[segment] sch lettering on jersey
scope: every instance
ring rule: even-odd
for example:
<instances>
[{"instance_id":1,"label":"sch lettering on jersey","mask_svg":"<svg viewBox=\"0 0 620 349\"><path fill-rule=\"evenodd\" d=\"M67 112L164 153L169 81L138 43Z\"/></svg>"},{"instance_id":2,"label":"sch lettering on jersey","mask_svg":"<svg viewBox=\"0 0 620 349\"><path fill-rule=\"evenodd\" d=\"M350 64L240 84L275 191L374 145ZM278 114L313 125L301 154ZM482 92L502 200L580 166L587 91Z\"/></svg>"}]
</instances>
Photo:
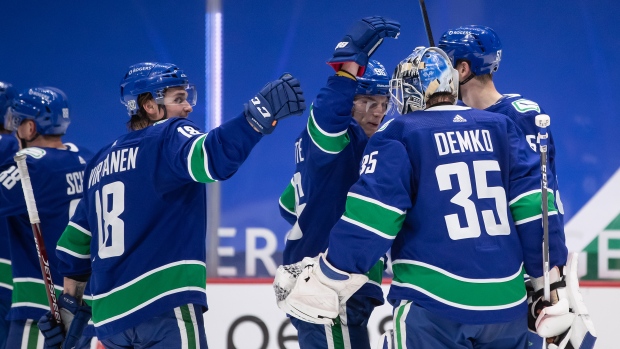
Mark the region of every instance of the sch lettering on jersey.
<instances>
[{"instance_id":1,"label":"sch lettering on jersey","mask_svg":"<svg viewBox=\"0 0 620 349\"><path fill-rule=\"evenodd\" d=\"M436 144L439 156L451 154L456 154L470 152L493 152L493 147L489 130L474 129L476 130L463 130L434 133L434 137Z\"/></svg>"},{"instance_id":2,"label":"sch lettering on jersey","mask_svg":"<svg viewBox=\"0 0 620 349\"><path fill-rule=\"evenodd\" d=\"M76 171L78 172L67 173L66 176L66 180L68 185L67 190L67 195L70 195L79 194L83 192L83 180L84 172L82 171Z\"/></svg>"},{"instance_id":3,"label":"sch lettering on jersey","mask_svg":"<svg viewBox=\"0 0 620 349\"><path fill-rule=\"evenodd\" d=\"M98 183L104 177L111 174L131 170L136 168L136 159L139 147L120 149L109 153L105 158L94 167L90 174L88 188L89 188Z\"/></svg>"}]
</instances>

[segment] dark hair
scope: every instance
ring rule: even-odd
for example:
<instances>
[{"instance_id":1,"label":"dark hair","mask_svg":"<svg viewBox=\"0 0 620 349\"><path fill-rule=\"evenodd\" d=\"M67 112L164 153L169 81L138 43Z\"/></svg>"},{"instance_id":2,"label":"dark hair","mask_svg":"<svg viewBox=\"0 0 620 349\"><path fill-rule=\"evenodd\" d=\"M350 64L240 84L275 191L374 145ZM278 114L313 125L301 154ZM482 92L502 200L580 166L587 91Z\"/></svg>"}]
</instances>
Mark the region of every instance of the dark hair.
<instances>
[{"instance_id":1,"label":"dark hair","mask_svg":"<svg viewBox=\"0 0 620 349\"><path fill-rule=\"evenodd\" d=\"M138 110L136 114L132 115L130 119L127 124L128 130L134 131L142 129L147 127L153 123L151 119L149 118L147 113L143 106L147 102L154 99L150 93L143 93L138 96Z\"/></svg>"},{"instance_id":2,"label":"dark hair","mask_svg":"<svg viewBox=\"0 0 620 349\"><path fill-rule=\"evenodd\" d=\"M445 104L447 102L451 103L449 104L454 104L456 100L452 94L453 93L447 92L439 92L432 94L426 103L426 108L429 108L436 105L441 103Z\"/></svg>"}]
</instances>

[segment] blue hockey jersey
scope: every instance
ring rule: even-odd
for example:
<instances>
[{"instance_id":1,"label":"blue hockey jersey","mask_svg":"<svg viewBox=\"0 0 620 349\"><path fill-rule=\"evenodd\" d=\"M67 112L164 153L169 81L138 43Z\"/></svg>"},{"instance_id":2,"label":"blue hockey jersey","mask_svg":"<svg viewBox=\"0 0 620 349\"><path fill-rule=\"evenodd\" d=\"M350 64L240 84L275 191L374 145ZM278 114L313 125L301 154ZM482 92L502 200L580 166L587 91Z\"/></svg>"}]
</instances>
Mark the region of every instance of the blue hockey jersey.
<instances>
[{"instance_id":1,"label":"blue hockey jersey","mask_svg":"<svg viewBox=\"0 0 620 349\"><path fill-rule=\"evenodd\" d=\"M175 307L192 303L207 307L206 292L206 196L204 183L227 179L233 175L262 136L251 128L244 116L241 115L204 135L194 123L184 118L171 118L141 130L130 132L99 151L88 164L85 171L85 195L57 245L57 254L61 261L61 274L78 280L90 275L89 283L92 294L92 317L98 338L103 339L134 326Z\"/></svg>"},{"instance_id":2,"label":"blue hockey jersey","mask_svg":"<svg viewBox=\"0 0 620 349\"><path fill-rule=\"evenodd\" d=\"M305 257L313 257L326 250L328 246L329 233L344 211L347 191L359 179L359 166L368 138L361 127L351 115L357 82L346 77L330 76L327 85L321 89L311 107L307 126L296 140L295 149L296 169L291 181L280 198L280 211L282 216L294 226L288 235L284 252L283 264L292 264L300 261ZM358 292L373 297L382 302L383 296L380 286L383 270L383 261L379 261L369 274L371 282Z\"/></svg>"},{"instance_id":3,"label":"blue hockey jersey","mask_svg":"<svg viewBox=\"0 0 620 349\"><path fill-rule=\"evenodd\" d=\"M57 293L62 291L63 279L58 270L58 260L55 255L54 248L69 220L71 214L82 196L83 188L82 182L85 162L78 151L65 150L50 148L29 147L19 152L27 155L27 163L37 207L41 221L40 226L48 256ZM6 217L9 234L9 243L11 252L13 279L12 305L8 316L9 320L39 319L49 308L32 230L27 211L18 170L12 158L0 167L0 178L4 178L0 186L0 216Z\"/></svg>"},{"instance_id":4,"label":"blue hockey jersey","mask_svg":"<svg viewBox=\"0 0 620 349\"><path fill-rule=\"evenodd\" d=\"M12 282L11 266L7 224L5 217L0 217L0 301L6 304L10 304L11 300ZM19 150L17 140L13 134L0 134L0 165L12 159L16 152ZM11 181L13 179L0 177L0 185L5 181Z\"/></svg>"},{"instance_id":5,"label":"blue hockey jersey","mask_svg":"<svg viewBox=\"0 0 620 349\"><path fill-rule=\"evenodd\" d=\"M328 259L336 267L349 272L365 273L388 248L392 248L394 279L387 299L394 304L401 300L411 300L432 312L458 322L478 324L506 322L523 316L526 311L526 293L523 281L524 271L534 277L542 276L542 246L540 168L538 155L528 146L522 133L511 120L503 115L457 106L437 106L424 111L419 111L396 118L381 128L370 140L365 151L369 161L362 163L360 180L348 192L345 212L331 232ZM563 231L557 215L550 215L549 227L551 266L565 264L567 255ZM553 204L553 195L548 193L549 212L558 211Z\"/></svg>"},{"instance_id":6,"label":"blue hockey jersey","mask_svg":"<svg viewBox=\"0 0 620 349\"><path fill-rule=\"evenodd\" d=\"M545 114L545 111L535 102L524 98L518 94L504 94L497 102L484 110L491 112L499 113L507 116L517 125L524 135L527 142L532 149L539 151L537 144L538 144L537 136L539 131L535 123L535 117L540 114ZM549 137L547 151L547 166L548 188L552 189L560 221L563 222L563 216L564 212L559 192L555 161L556 157L554 140L552 130L552 125L548 127L547 132Z\"/></svg>"}]
</instances>

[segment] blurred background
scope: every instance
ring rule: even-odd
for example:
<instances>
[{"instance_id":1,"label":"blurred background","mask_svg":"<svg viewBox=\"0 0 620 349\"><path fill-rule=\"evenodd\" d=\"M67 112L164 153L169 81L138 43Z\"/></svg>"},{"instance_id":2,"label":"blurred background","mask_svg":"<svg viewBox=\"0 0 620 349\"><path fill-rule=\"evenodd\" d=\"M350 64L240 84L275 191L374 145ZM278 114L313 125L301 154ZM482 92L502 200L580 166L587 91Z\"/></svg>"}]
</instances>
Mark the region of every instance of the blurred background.
<instances>
[{"instance_id":1,"label":"blurred background","mask_svg":"<svg viewBox=\"0 0 620 349\"><path fill-rule=\"evenodd\" d=\"M209 74L222 74L222 118L224 122L240 113L244 104L267 82L289 71L300 80L307 99L312 100L333 70L325 62L350 25L364 16L383 15L400 21L403 30L398 40L386 40L374 56L390 70L416 46L428 45L418 1L379 1L276 0L254 1L226 0L221 5L222 71L215 71L206 64L207 41L216 34L207 28L212 22L205 1L111 0L101 2L21 0L4 2L0 7L0 80L11 83L19 89L49 85L63 89L69 97L72 123L64 140L94 152L126 131L127 111L119 101L119 83L128 66L141 61L172 62L183 68L198 89L199 99L190 118L203 128L211 128L206 109L218 103L208 98L211 87L205 81ZM447 29L467 24L483 24L495 29L503 43L502 61L494 79L499 92L520 94L539 103L550 116L557 149L557 168L566 223L571 220L620 167L620 117L615 101L620 92L619 82L620 27L617 23L620 3L612 0L520 1L469 1L427 0L427 7L435 40ZM278 198L294 171L293 142L306 123L305 115L284 120L273 134L263 139L236 175L221 185L220 245L222 249L219 276L269 276L280 261L288 225L278 214ZM617 200L604 205L620 212ZM248 261L247 249L251 249L252 260Z\"/></svg>"}]
</instances>

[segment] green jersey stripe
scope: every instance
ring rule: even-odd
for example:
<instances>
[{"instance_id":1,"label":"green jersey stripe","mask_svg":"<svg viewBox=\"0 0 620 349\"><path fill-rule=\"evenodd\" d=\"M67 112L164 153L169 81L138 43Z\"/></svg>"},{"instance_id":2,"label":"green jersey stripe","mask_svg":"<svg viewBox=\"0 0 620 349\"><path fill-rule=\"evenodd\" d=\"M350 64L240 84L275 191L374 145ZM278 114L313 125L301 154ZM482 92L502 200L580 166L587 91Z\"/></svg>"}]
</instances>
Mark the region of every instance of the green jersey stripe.
<instances>
[{"instance_id":1,"label":"green jersey stripe","mask_svg":"<svg viewBox=\"0 0 620 349\"><path fill-rule=\"evenodd\" d=\"M204 148L204 141L206 140L207 134L204 134L196 139L193 143L190 149L188 159L188 167L189 173L193 180L197 182L206 183L210 183L216 181L211 175L209 171L208 164L208 156L206 151Z\"/></svg>"},{"instance_id":2,"label":"green jersey stripe","mask_svg":"<svg viewBox=\"0 0 620 349\"><path fill-rule=\"evenodd\" d=\"M24 329L24 333L22 337L22 344L22 348L31 349L36 349L40 346L38 344L40 337L40 332L36 322L30 319L26 321ZM26 337L26 343L23 343L24 337Z\"/></svg>"},{"instance_id":3,"label":"green jersey stripe","mask_svg":"<svg viewBox=\"0 0 620 349\"><path fill-rule=\"evenodd\" d=\"M321 129L316 122L312 109L311 107L310 115L308 119L307 131L314 144L321 150L326 153L333 154L337 154L343 150L351 141L346 128L344 131L336 133L329 133Z\"/></svg>"},{"instance_id":4,"label":"green jersey stripe","mask_svg":"<svg viewBox=\"0 0 620 349\"><path fill-rule=\"evenodd\" d=\"M189 305L180 306L180 310L182 315L182 319L185 325L185 331L186 331L185 335L187 338L187 349L193 349L197 348L196 337L195 319L192 319L192 314L191 316Z\"/></svg>"},{"instance_id":5,"label":"green jersey stripe","mask_svg":"<svg viewBox=\"0 0 620 349\"><path fill-rule=\"evenodd\" d=\"M194 261L182 261L166 265L151 271L131 281L104 294L93 295L93 321L96 326L101 326L132 313L166 296L188 291L206 292L206 267L204 262Z\"/></svg>"},{"instance_id":6,"label":"green jersey stripe","mask_svg":"<svg viewBox=\"0 0 620 349\"><path fill-rule=\"evenodd\" d=\"M68 225L71 226L81 232L90 237L92 237L92 233L88 230L82 227L76 223L71 221L69 221Z\"/></svg>"},{"instance_id":7,"label":"green jersey stripe","mask_svg":"<svg viewBox=\"0 0 620 349\"><path fill-rule=\"evenodd\" d=\"M405 212L371 199L362 196L349 193L346 202L345 212L343 216L353 221L361 223L364 226L371 227L374 231L378 231L385 235L389 236L392 240L400 230L405 218Z\"/></svg>"},{"instance_id":8,"label":"green jersey stripe","mask_svg":"<svg viewBox=\"0 0 620 349\"><path fill-rule=\"evenodd\" d=\"M333 326L325 325L326 334L328 338L332 345L330 348L337 349L346 349L345 344L344 335L340 318L337 318Z\"/></svg>"},{"instance_id":9,"label":"green jersey stripe","mask_svg":"<svg viewBox=\"0 0 620 349\"><path fill-rule=\"evenodd\" d=\"M10 289L12 289L12 280L11 261L7 259L0 258L0 287Z\"/></svg>"},{"instance_id":10,"label":"green jersey stripe","mask_svg":"<svg viewBox=\"0 0 620 349\"><path fill-rule=\"evenodd\" d=\"M282 194L279 199L279 203L282 208L288 212L294 215L295 215L295 193L293 185L289 181L289 183Z\"/></svg>"},{"instance_id":11,"label":"green jersey stripe","mask_svg":"<svg viewBox=\"0 0 620 349\"><path fill-rule=\"evenodd\" d=\"M541 190L537 189L520 195L511 201L509 203L513 218L516 224L522 224L542 217L542 209L541 205L542 199ZM548 191L547 199L548 205L548 210L550 215L557 214L557 209L554 205L555 199L552 191Z\"/></svg>"},{"instance_id":12,"label":"green jersey stripe","mask_svg":"<svg viewBox=\"0 0 620 349\"><path fill-rule=\"evenodd\" d=\"M404 344L406 341L406 334L405 327L406 329L405 321L411 306L411 301L403 301L397 308L395 312L395 330L394 337L395 335L396 346L398 349L402 349Z\"/></svg>"},{"instance_id":13,"label":"green jersey stripe","mask_svg":"<svg viewBox=\"0 0 620 349\"><path fill-rule=\"evenodd\" d=\"M394 278L393 285L414 289L440 302L450 306L462 309L482 311L489 310L507 309L522 303L527 298L523 281L524 270L522 264L514 274L503 278L475 279L464 278L448 272L440 268L421 262L409 260L398 260L393 263Z\"/></svg>"},{"instance_id":14,"label":"green jersey stripe","mask_svg":"<svg viewBox=\"0 0 620 349\"><path fill-rule=\"evenodd\" d=\"M42 279L28 278L15 278L13 282L12 303L12 307L32 307L49 310L49 305L46 291L46 287ZM63 288L55 285L56 296L59 297L63 289Z\"/></svg>"},{"instance_id":15,"label":"green jersey stripe","mask_svg":"<svg viewBox=\"0 0 620 349\"><path fill-rule=\"evenodd\" d=\"M369 282L371 282L374 284L378 284L380 287L382 280L384 267L384 263L383 260L379 260L365 275L369 277Z\"/></svg>"},{"instance_id":16,"label":"green jersey stripe","mask_svg":"<svg viewBox=\"0 0 620 349\"><path fill-rule=\"evenodd\" d=\"M75 224L69 224L65 229L57 244L57 250L59 250L69 254L75 257L83 259L90 258L90 243L92 239L92 236L84 233L82 229L78 229L79 226Z\"/></svg>"}]
</instances>

